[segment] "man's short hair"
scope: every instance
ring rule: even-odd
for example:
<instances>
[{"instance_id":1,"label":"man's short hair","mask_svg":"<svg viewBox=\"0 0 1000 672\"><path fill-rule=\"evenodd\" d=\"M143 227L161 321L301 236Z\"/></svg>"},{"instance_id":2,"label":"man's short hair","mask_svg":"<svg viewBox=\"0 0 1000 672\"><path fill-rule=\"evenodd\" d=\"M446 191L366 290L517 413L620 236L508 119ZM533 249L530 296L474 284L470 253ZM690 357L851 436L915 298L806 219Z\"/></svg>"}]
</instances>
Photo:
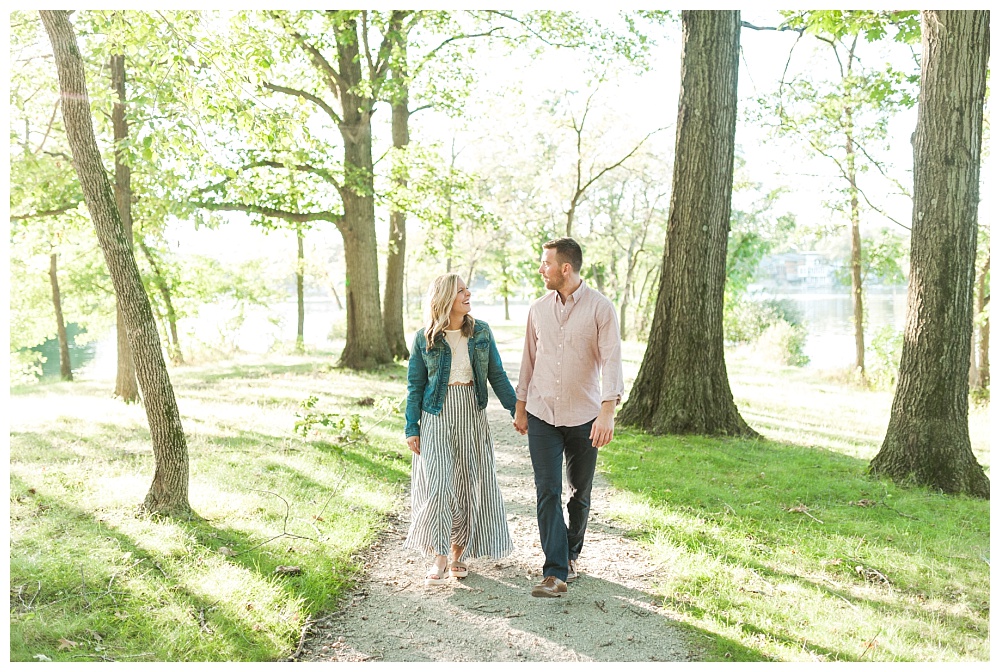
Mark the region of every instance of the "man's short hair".
<instances>
[{"instance_id":1,"label":"man's short hair","mask_svg":"<svg viewBox=\"0 0 1000 672\"><path fill-rule=\"evenodd\" d=\"M557 239L549 240L542 245L543 249L555 249L557 260L560 264L569 263L575 272L579 273L582 267L583 259L582 250L579 244L571 237L563 237Z\"/></svg>"}]
</instances>

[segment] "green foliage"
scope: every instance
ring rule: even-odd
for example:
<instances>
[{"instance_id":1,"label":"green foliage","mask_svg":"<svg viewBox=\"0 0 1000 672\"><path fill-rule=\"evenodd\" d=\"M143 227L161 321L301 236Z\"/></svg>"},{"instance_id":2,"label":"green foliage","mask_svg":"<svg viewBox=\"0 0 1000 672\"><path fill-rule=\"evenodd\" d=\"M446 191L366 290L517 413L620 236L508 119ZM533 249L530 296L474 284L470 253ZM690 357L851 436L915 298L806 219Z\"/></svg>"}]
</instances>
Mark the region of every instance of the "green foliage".
<instances>
[{"instance_id":1,"label":"green foliage","mask_svg":"<svg viewBox=\"0 0 1000 672\"><path fill-rule=\"evenodd\" d=\"M77 342L81 344L104 335L114 325L115 309L113 289L103 256L97 244L90 221L76 208L72 211L55 216L12 222L9 247L10 257L9 318L10 333L11 375L15 380L30 380L38 368L39 358L26 351L56 337L57 331L50 274L50 257L55 253L63 318L66 323L76 323L85 333Z\"/></svg>"},{"instance_id":2,"label":"green foliage","mask_svg":"<svg viewBox=\"0 0 1000 672\"><path fill-rule=\"evenodd\" d=\"M754 199L745 207L734 207L731 212L727 247L725 296L728 303L744 295L748 286L754 279L761 260L775 249L783 244L795 227L795 218L790 214L776 214L774 210L777 203L786 190L779 188L764 192L761 184L748 179L745 157L737 156L734 183L735 199L744 200L749 196Z\"/></svg>"},{"instance_id":3,"label":"green foliage","mask_svg":"<svg viewBox=\"0 0 1000 672\"><path fill-rule=\"evenodd\" d=\"M743 344L755 342L770 326L780 322L796 327L802 326L802 317L800 312L791 301L784 299L772 299L756 300L744 294L725 303L723 318L725 339L728 343Z\"/></svg>"},{"instance_id":4,"label":"green foliage","mask_svg":"<svg viewBox=\"0 0 1000 672\"><path fill-rule=\"evenodd\" d=\"M902 352L903 334L890 325L886 325L877 331L866 348L866 362L865 373L868 384L875 389L893 390L898 378L898 369Z\"/></svg>"},{"instance_id":5,"label":"green foliage","mask_svg":"<svg viewBox=\"0 0 1000 672\"><path fill-rule=\"evenodd\" d=\"M393 415L399 416L403 398L383 397L376 400L370 397L360 400L357 404L373 407L377 414L372 424L363 429L360 413L345 414L340 412L330 412L317 409L319 398L313 394L299 404L294 425L294 433L304 438L320 436L319 427L335 432L334 441L338 447L348 444L367 441L371 430Z\"/></svg>"},{"instance_id":6,"label":"green foliage","mask_svg":"<svg viewBox=\"0 0 1000 672\"><path fill-rule=\"evenodd\" d=\"M755 351L765 358L782 365L793 366L804 366L809 363L809 358L803 353L807 337L807 331L803 326L790 324L783 320L779 320L769 325L756 341Z\"/></svg>"},{"instance_id":7,"label":"green foliage","mask_svg":"<svg viewBox=\"0 0 1000 672\"><path fill-rule=\"evenodd\" d=\"M909 44L919 43L921 38L919 11L915 10L827 10L795 11L788 10L780 12L786 17L785 26L804 29L807 33L840 39L861 34L868 42L876 42L884 39L892 31L892 40Z\"/></svg>"},{"instance_id":8,"label":"green foliage","mask_svg":"<svg viewBox=\"0 0 1000 672\"><path fill-rule=\"evenodd\" d=\"M909 241L891 229L878 229L870 236L862 237L861 258L862 283L876 282L887 285L901 285L906 283L906 275L904 268L908 265ZM834 280L840 285L851 286L850 265L846 262L833 271Z\"/></svg>"}]
</instances>

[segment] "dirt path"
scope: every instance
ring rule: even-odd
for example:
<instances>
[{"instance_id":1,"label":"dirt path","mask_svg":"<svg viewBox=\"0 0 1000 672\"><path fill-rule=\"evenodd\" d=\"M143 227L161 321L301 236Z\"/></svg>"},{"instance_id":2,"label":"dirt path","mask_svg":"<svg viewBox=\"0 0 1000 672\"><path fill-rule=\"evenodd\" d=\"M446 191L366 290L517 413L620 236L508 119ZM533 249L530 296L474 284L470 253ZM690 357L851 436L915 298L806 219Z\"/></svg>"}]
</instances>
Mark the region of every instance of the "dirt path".
<instances>
[{"instance_id":1,"label":"dirt path","mask_svg":"<svg viewBox=\"0 0 1000 672\"><path fill-rule=\"evenodd\" d=\"M469 577L440 586L424 587L422 580L429 561L401 547L408 527L408 504L365 557L365 574L341 610L314 623L297 658L306 661L684 661L697 660L696 648L682 629L659 610L647 584L662 569L652 566L646 554L603 516L610 489L599 472L595 480L591 518L580 563L581 577L570 585L568 594L556 599L530 597L530 587L539 580L543 561L535 518L534 487L526 439L513 430L509 416L493 398L488 408L500 484L506 503L511 535L516 547L513 554L501 560L471 560Z\"/></svg>"}]
</instances>

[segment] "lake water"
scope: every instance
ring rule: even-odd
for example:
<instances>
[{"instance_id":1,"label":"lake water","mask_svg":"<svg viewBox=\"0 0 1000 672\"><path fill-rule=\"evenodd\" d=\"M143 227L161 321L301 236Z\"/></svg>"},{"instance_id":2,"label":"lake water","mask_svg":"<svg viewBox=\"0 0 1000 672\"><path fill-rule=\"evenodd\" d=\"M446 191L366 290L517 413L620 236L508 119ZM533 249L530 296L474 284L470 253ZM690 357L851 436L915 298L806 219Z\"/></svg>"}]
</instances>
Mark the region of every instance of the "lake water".
<instances>
[{"instance_id":1,"label":"lake water","mask_svg":"<svg viewBox=\"0 0 1000 672\"><path fill-rule=\"evenodd\" d=\"M855 354L852 295L845 293L820 293L798 294L784 294L770 295L766 298L784 299L793 303L801 313L808 335L804 351L810 359L808 367L820 369L846 368L853 365ZM870 345L872 337L883 327L890 326L901 332L905 324L906 306L906 288L902 287L875 293L868 293L865 298L867 321L864 337L866 346Z\"/></svg>"},{"instance_id":2,"label":"lake water","mask_svg":"<svg viewBox=\"0 0 1000 672\"><path fill-rule=\"evenodd\" d=\"M235 311L223 305L207 307L198 318L181 322L182 347L190 347L195 337L206 343L217 344L227 340L246 352L265 353L279 343L292 341L294 337L297 311L294 301L271 305L269 310L255 309L248 312L238 328L229 331L226 326L234 317ZM773 294L767 298L786 299L793 303L801 313L808 332L805 353L810 359L809 367L820 369L844 368L852 366L854 358L853 311L850 294ZM332 300L324 299L307 299L304 340L309 347L331 348L337 338L343 338L345 315ZM905 321L906 292L904 288L893 291L868 294L866 310L868 315L866 342L882 327L888 325L901 331ZM83 373L88 376L113 376L116 354L114 336L113 332L98 341ZM503 305L474 304L473 314L491 323L503 322L504 317ZM512 303L510 309L512 322L522 324L526 321L528 305L524 303Z\"/></svg>"}]
</instances>

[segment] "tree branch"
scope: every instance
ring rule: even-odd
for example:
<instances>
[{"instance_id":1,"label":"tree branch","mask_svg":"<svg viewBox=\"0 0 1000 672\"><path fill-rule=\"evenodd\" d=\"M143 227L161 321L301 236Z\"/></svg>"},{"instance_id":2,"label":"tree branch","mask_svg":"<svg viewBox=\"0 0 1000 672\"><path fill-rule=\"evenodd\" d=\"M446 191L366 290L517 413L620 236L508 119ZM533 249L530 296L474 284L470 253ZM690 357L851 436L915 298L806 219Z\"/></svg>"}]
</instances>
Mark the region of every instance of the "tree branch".
<instances>
[{"instance_id":1,"label":"tree branch","mask_svg":"<svg viewBox=\"0 0 1000 672\"><path fill-rule=\"evenodd\" d=\"M592 178L582 187L584 191L603 175L611 170L619 167L627 160L635 154L649 138L656 133L666 129L667 127L663 127L653 130L645 136L630 152L617 162L605 168Z\"/></svg>"},{"instance_id":2,"label":"tree branch","mask_svg":"<svg viewBox=\"0 0 1000 672\"><path fill-rule=\"evenodd\" d=\"M908 231L912 231L911 226L909 226L900 222L886 213L886 212L872 203L862 188L856 186L856 188L870 208L895 224Z\"/></svg>"},{"instance_id":3,"label":"tree branch","mask_svg":"<svg viewBox=\"0 0 1000 672\"><path fill-rule=\"evenodd\" d=\"M465 34L454 36L446 39L426 54L418 65L413 70L413 77L415 77L430 60L442 49L449 44L453 42L465 39L471 39L481 37L488 37L498 31L502 31L502 27L495 27L484 33Z\"/></svg>"},{"instance_id":4,"label":"tree branch","mask_svg":"<svg viewBox=\"0 0 1000 672\"><path fill-rule=\"evenodd\" d=\"M340 74L327 60L318 49L308 43L302 35L285 23L282 19L280 12L270 12L271 16L289 35L306 54L316 68L326 75L328 87L337 99L341 102L341 92L346 91L349 87Z\"/></svg>"},{"instance_id":5,"label":"tree branch","mask_svg":"<svg viewBox=\"0 0 1000 672\"><path fill-rule=\"evenodd\" d=\"M741 27L758 31L788 31L795 32L801 35L804 33L804 28L795 28L783 24L775 27L769 26L757 26L745 21L741 21Z\"/></svg>"},{"instance_id":6,"label":"tree branch","mask_svg":"<svg viewBox=\"0 0 1000 672\"><path fill-rule=\"evenodd\" d=\"M869 161L873 165L877 168L882 176L894 184L903 194L912 199L912 195L908 191L904 185L896 179L888 174L880 163L870 156L863 144L859 143L855 138L855 146Z\"/></svg>"},{"instance_id":7,"label":"tree branch","mask_svg":"<svg viewBox=\"0 0 1000 672\"><path fill-rule=\"evenodd\" d=\"M339 115L327 103L317 96L304 91L271 83L272 82L264 82L264 87L273 91L299 97L314 103L322 109L338 126L341 122Z\"/></svg>"},{"instance_id":8,"label":"tree branch","mask_svg":"<svg viewBox=\"0 0 1000 672\"><path fill-rule=\"evenodd\" d=\"M572 48L574 45L553 42L528 25L522 20L518 18L511 13L497 10L486 10L487 14L494 14L514 22L523 28L529 33L544 43L550 46L566 48Z\"/></svg>"},{"instance_id":9,"label":"tree branch","mask_svg":"<svg viewBox=\"0 0 1000 672\"><path fill-rule=\"evenodd\" d=\"M235 211L261 215L296 223L303 223L317 221L327 221L333 223L340 229L342 222L342 215L327 211L298 213L265 206L239 203L219 203L195 201L188 201L191 205L213 211Z\"/></svg>"},{"instance_id":10,"label":"tree branch","mask_svg":"<svg viewBox=\"0 0 1000 672\"><path fill-rule=\"evenodd\" d=\"M286 169L313 174L335 187L343 199L344 195L343 185L326 169L308 164L292 164L274 160L260 160L245 164L235 169L237 173L241 173L258 168L265 167L280 169ZM203 194L216 191L233 179L227 177L222 180L206 187L198 188L197 193Z\"/></svg>"},{"instance_id":11,"label":"tree branch","mask_svg":"<svg viewBox=\"0 0 1000 672\"><path fill-rule=\"evenodd\" d=\"M32 219L36 219L55 216L68 212L77 208L82 201L82 198L79 201L53 209L22 214L10 214L10 221L20 221Z\"/></svg>"},{"instance_id":12,"label":"tree branch","mask_svg":"<svg viewBox=\"0 0 1000 672\"><path fill-rule=\"evenodd\" d=\"M58 112L61 106L61 98L57 99L53 108L53 111L44 135L33 153L38 154L42 149L45 143L46 143L51 132Z\"/></svg>"}]
</instances>

